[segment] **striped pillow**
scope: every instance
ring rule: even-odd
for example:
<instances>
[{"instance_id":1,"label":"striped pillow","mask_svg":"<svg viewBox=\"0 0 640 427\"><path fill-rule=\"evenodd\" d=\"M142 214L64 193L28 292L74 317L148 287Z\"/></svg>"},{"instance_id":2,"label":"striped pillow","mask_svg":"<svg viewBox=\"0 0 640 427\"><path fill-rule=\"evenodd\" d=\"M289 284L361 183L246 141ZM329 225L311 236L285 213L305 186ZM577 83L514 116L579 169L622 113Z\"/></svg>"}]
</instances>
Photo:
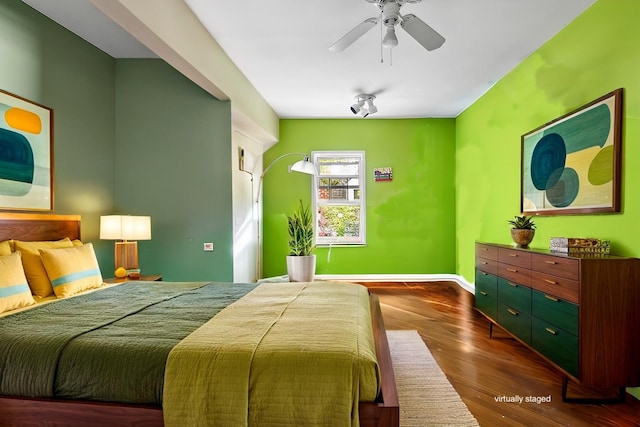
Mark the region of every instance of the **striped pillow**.
<instances>
[{"instance_id":1,"label":"striped pillow","mask_svg":"<svg viewBox=\"0 0 640 427\"><path fill-rule=\"evenodd\" d=\"M13 254L0 257L0 313L11 310L30 305L35 303L24 272L20 252L14 252Z\"/></svg>"},{"instance_id":2,"label":"striped pillow","mask_svg":"<svg viewBox=\"0 0 640 427\"><path fill-rule=\"evenodd\" d=\"M22 261L25 273L32 293L36 299L46 297L54 293L51 284L44 267L39 252L40 249L47 249L73 247L73 244L69 238L66 238L58 241L38 241L34 242L18 241L14 241L15 250L22 252Z\"/></svg>"},{"instance_id":3,"label":"striped pillow","mask_svg":"<svg viewBox=\"0 0 640 427\"><path fill-rule=\"evenodd\" d=\"M96 288L102 286L103 282L101 274L92 243L87 243L83 245L69 248L55 249L41 249L40 252L45 269L53 287L55 295L59 298L64 298L88 289Z\"/></svg>"}]
</instances>

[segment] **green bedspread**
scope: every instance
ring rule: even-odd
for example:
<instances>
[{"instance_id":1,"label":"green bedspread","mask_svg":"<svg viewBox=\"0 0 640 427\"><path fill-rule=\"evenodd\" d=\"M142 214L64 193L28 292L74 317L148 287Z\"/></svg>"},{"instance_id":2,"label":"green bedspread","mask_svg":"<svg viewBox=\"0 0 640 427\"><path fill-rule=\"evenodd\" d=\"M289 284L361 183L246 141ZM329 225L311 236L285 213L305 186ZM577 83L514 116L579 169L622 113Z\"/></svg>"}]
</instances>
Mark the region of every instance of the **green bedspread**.
<instances>
[{"instance_id":1,"label":"green bedspread","mask_svg":"<svg viewBox=\"0 0 640 427\"><path fill-rule=\"evenodd\" d=\"M144 282L130 282L121 285L38 307L0 319L0 395L11 396L69 398L161 405L162 401L164 371L168 354L175 345L229 304L255 288L254 284Z\"/></svg>"},{"instance_id":2,"label":"green bedspread","mask_svg":"<svg viewBox=\"0 0 640 427\"><path fill-rule=\"evenodd\" d=\"M214 318L179 343L170 353L165 373L164 414L165 426L339 426L358 425L358 401L374 401L378 391L378 370L372 333L369 299L367 289L358 285L334 283L268 283L262 285L222 311Z\"/></svg>"}]
</instances>

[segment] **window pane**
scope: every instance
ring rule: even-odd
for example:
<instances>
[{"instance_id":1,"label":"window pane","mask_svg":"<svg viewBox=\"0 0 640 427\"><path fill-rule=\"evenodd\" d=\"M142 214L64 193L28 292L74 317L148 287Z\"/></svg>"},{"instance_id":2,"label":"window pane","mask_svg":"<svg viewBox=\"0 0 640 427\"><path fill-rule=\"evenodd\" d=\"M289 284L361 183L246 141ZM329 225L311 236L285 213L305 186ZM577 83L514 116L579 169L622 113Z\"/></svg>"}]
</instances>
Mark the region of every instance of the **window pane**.
<instances>
[{"instance_id":1,"label":"window pane","mask_svg":"<svg viewBox=\"0 0 640 427\"><path fill-rule=\"evenodd\" d=\"M329 175L333 176L337 175L346 176L358 176L360 159L353 157L330 157L326 158L318 158L318 168L320 176L325 176Z\"/></svg>"},{"instance_id":2,"label":"window pane","mask_svg":"<svg viewBox=\"0 0 640 427\"><path fill-rule=\"evenodd\" d=\"M319 178L318 199L323 200L339 201L344 200L358 200L360 197L359 180L355 178Z\"/></svg>"},{"instance_id":3,"label":"window pane","mask_svg":"<svg viewBox=\"0 0 640 427\"><path fill-rule=\"evenodd\" d=\"M359 241L360 219L360 206L331 206L323 205L318 207L317 218L317 223L318 237L340 237L347 241Z\"/></svg>"}]
</instances>

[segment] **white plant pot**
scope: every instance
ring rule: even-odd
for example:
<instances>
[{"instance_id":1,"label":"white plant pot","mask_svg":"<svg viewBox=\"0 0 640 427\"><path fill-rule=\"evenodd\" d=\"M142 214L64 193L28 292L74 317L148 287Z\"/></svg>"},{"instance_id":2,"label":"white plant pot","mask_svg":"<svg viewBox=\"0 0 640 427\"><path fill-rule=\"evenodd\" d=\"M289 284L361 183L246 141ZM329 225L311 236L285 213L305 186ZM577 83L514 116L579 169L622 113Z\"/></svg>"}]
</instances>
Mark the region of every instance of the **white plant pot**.
<instances>
[{"instance_id":1,"label":"white plant pot","mask_svg":"<svg viewBox=\"0 0 640 427\"><path fill-rule=\"evenodd\" d=\"M314 280L316 260L316 255L311 255L309 256L287 256L287 267L289 282L311 282Z\"/></svg>"}]
</instances>

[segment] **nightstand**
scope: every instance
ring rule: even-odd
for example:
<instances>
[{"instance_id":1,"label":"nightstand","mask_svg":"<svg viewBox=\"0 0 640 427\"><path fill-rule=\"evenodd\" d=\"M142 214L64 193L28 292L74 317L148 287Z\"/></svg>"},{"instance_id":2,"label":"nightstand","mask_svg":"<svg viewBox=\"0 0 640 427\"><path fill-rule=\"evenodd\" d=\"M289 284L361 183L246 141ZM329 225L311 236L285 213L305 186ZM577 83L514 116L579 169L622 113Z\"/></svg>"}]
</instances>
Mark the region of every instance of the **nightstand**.
<instances>
[{"instance_id":1,"label":"nightstand","mask_svg":"<svg viewBox=\"0 0 640 427\"><path fill-rule=\"evenodd\" d=\"M136 279L130 278L131 277L117 278L109 278L104 280L105 283L113 284L114 283L120 283L132 281L162 281L162 276L160 275L140 275L140 277Z\"/></svg>"}]
</instances>

